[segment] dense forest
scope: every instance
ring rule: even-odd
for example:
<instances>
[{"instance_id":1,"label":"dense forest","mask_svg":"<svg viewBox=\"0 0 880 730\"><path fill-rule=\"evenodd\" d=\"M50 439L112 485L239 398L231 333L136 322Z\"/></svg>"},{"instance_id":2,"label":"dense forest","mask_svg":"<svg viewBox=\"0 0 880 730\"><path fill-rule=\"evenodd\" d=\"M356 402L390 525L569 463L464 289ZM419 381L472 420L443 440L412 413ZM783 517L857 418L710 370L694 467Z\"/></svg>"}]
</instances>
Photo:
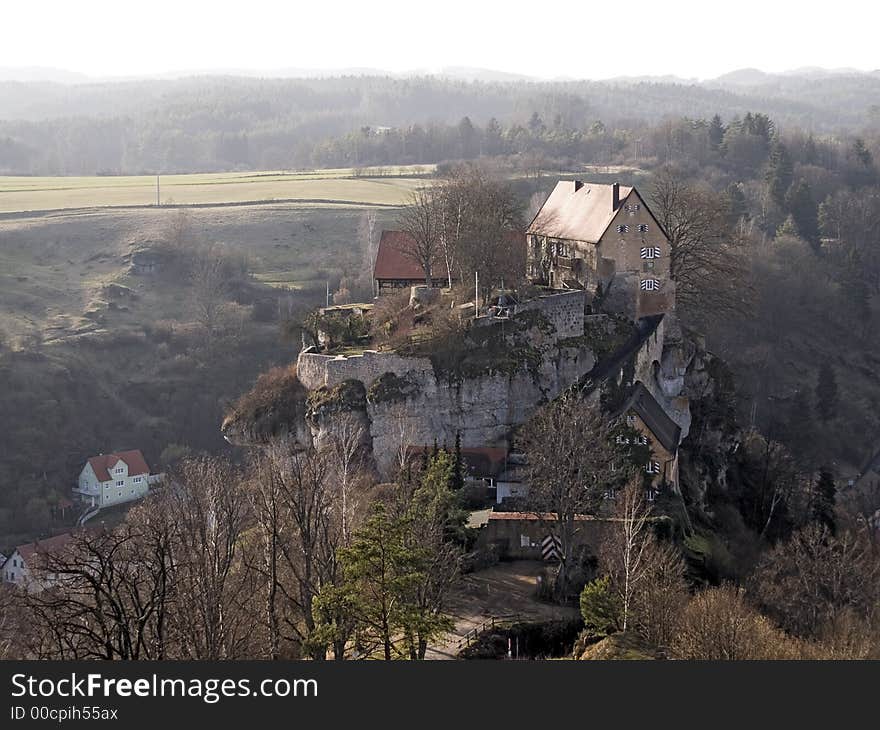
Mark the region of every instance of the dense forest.
<instances>
[{"instance_id":1,"label":"dense forest","mask_svg":"<svg viewBox=\"0 0 880 730\"><path fill-rule=\"evenodd\" d=\"M716 113L729 121L757 108L768 115L783 129L803 129L821 136L880 124L880 78L877 74L779 75L741 72L703 83L633 79L605 82L472 82L436 77L398 78L372 76L311 79L264 79L212 77L70 85L47 83L0 82L0 174L57 175L129 174L369 165L384 163L431 163L449 159L524 152L537 146L555 156L602 164L619 157L644 158L664 154L651 130L670 118L709 119Z\"/></svg>"}]
</instances>

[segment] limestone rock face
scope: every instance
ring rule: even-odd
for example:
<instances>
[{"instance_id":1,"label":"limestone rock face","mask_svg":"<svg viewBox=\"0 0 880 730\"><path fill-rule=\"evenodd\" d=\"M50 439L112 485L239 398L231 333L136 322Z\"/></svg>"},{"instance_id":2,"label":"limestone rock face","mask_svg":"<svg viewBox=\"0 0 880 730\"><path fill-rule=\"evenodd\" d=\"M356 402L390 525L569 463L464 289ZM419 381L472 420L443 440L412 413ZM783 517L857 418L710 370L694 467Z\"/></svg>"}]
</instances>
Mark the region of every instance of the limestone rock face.
<instances>
[{"instance_id":1,"label":"limestone rock face","mask_svg":"<svg viewBox=\"0 0 880 730\"><path fill-rule=\"evenodd\" d=\"M320 443L329 440L338 426L340 413L346 410L361 420L369 437L376 466L380 474L387 475L403 443L414 445L453 445L458 432L463 446L505 445L512 429L527 420L540 405L552 399L592 369L596 359L588 348L559 346L545 350L536 368L524 366L512 372L488 372L454 379L423 368L418 358L413 358L413 369L401 372L389 370L377 378L363 380L365 396L361 403L350 402L349 407L308 411L313 440ZM401 365L397 359L389 359L389 365ZM370 359L371 370L376 359Z\"/></svg>"}]
</instances>

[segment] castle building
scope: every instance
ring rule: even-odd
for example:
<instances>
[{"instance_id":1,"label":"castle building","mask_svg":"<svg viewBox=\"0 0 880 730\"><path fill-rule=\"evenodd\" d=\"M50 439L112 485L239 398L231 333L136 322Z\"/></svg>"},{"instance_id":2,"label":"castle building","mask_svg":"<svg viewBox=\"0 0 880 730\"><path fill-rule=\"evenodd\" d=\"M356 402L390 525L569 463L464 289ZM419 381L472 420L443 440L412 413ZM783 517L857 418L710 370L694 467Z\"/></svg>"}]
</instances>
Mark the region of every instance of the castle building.
<instances>
[{"instance_id":1,"label":"castle building","mask_svg":"<svg viewBox=\"0 0 880 730\"><path fill-rule=\"evenodd\" d=\"M555 288L582 288L591 294L612 297L612 309L623 311L635 318L669 312L674 309L674 284L670 277L671 247L667 234L635 187L592 183L575 180L558 183L527 229L527 275L533 282Z\"/></svg>"}]
</instances>

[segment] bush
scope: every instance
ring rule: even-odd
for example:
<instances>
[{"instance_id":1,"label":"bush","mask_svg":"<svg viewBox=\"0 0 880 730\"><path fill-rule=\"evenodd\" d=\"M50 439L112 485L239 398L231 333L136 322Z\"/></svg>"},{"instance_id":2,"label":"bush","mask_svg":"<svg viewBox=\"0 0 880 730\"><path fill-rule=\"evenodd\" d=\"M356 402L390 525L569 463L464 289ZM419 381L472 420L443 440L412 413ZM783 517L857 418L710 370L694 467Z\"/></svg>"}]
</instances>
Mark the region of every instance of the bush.
<instances>
[{"instance_id":1,"label":"bush","mask_svg":"<svg viewBox=\"0 0 880 730\"><path fill-rule=\"evenodd\" d=\"M603 637L619 630L622 611L619 599L610 587L610 579L607 575L587 583L580 595L580 610L585 626L585 630L594 637Z\"/></svg>"}]
</instances>

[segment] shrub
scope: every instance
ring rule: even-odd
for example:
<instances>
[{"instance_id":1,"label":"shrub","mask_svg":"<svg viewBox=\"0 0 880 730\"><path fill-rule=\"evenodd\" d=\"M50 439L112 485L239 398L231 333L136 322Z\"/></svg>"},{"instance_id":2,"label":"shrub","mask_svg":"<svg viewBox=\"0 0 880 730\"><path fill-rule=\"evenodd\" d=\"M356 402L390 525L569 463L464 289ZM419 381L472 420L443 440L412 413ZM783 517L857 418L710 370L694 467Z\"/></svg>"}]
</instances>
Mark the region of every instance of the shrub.
<instances>
[{"instance_id":1,"label":"shrub","mask_svg":"<svg viewBox=\"0 0 880 730\"><path fill-rule=\"evenodd\" d=\"M607 575L587 583L580 595L580 610L585 626L585 630L593 636L602 637L619 630L622 611L619 599L610 587L610 579Z\"/></svg>"}]
</instances>

